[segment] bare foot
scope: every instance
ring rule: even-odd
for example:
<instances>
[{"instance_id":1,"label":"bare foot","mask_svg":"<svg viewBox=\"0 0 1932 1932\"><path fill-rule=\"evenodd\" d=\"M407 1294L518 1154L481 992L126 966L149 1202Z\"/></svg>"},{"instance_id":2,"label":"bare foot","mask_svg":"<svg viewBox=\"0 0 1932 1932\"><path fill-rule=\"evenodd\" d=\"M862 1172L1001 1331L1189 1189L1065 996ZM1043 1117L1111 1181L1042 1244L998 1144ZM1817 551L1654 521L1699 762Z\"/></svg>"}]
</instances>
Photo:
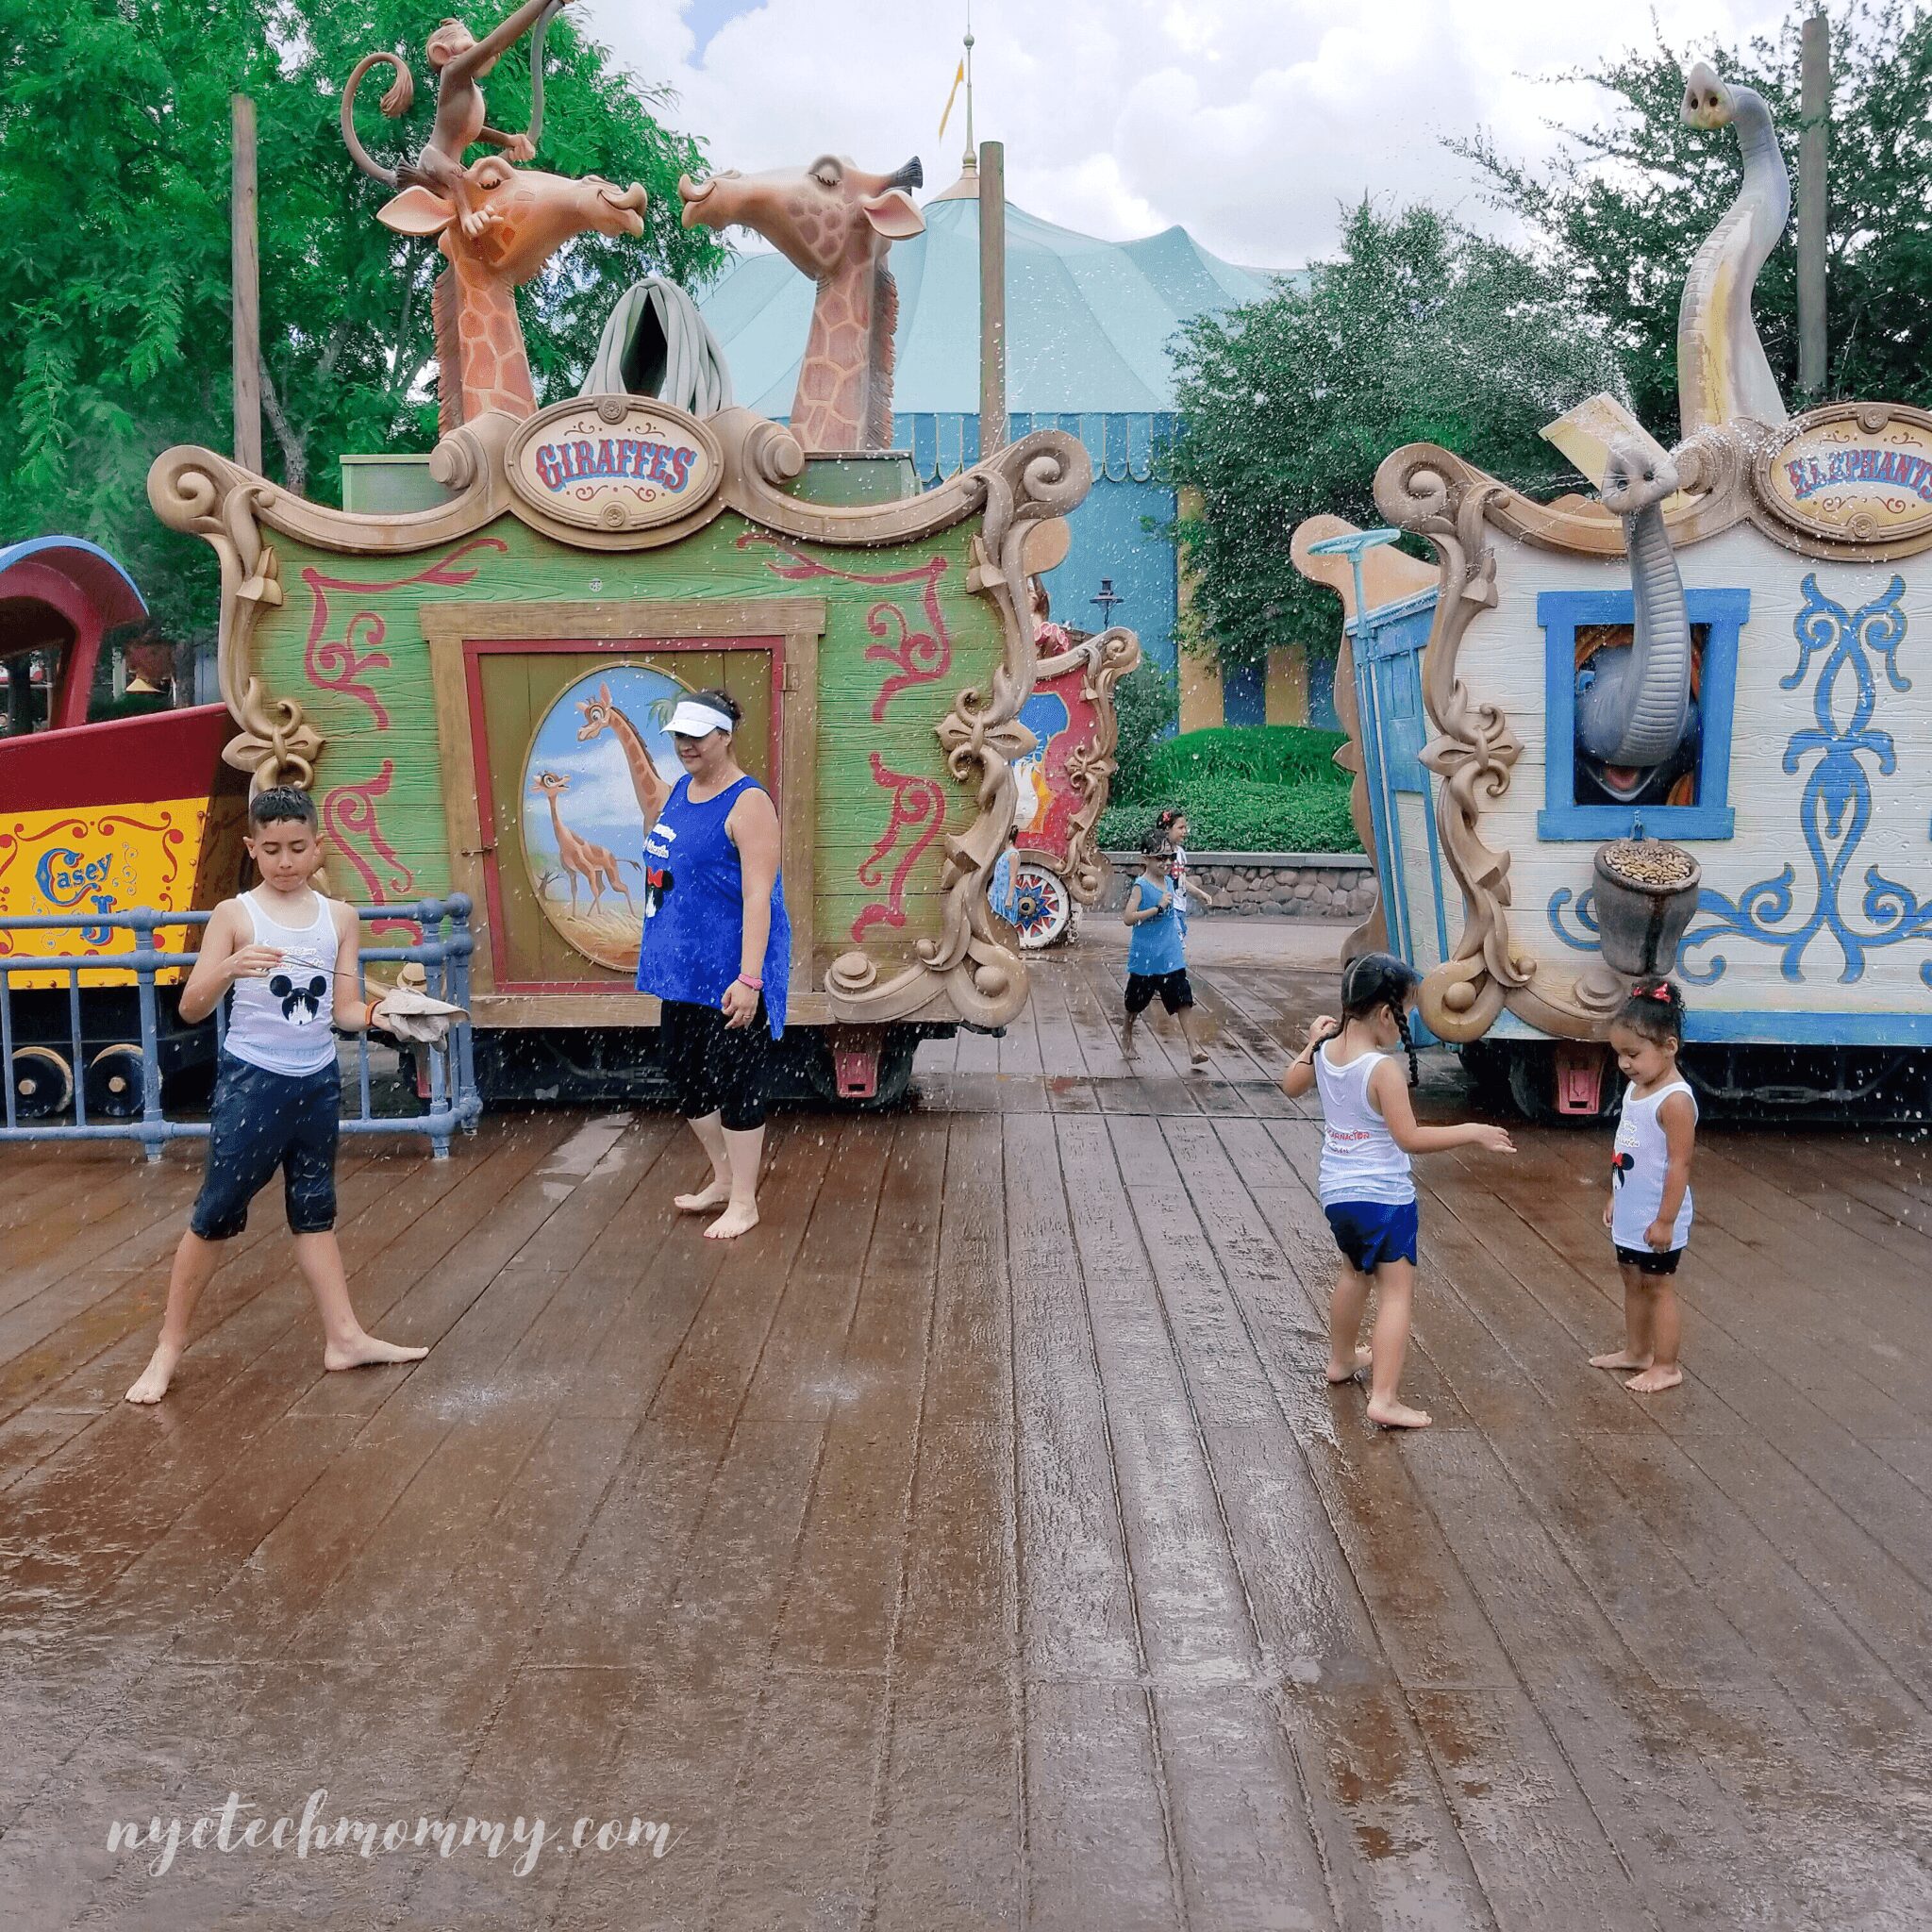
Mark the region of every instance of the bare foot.
<instances>
[{"instance_id":1,"label":"bare foot","mask_svg":"<svg viewBox=\"0 0 1932 1932\"><path fill-rule=\"evenodd\" d=\"M1196 1068L1208 1064L1210 1057L1208 1048L1197 1046L1191 1050L1191 1064Z\"/></svg>"},{"instance_id":2,"label":"bare foot","mask_svg":"<svg viewBox=\"0 0 1932 1932\"><path fill-rule=\"evenodd\" d=\"M1657 1392L1679 1385L1683 1379L1680 1368L1673 1364L1649 1366L1642 1373L1632 1377L1624 1386L1633 1391L1642 1393Z\"/></svg>"},{"instance_id":3,"label":"bare foot","mask_svg":"<svg viewBox=\"0 0 1932 1932\"><path fill-rule=\"evenodd\" d=\"M706 1211L722 1206L728 1201L730 1189L728 1178L714 1178L710 1184L698 1192L681 1194L675 1197L674 1205L679 1211L690 1213Z\"/></svg>"},{"instance_id":4,"label":"bare foot","mask_svg":"<svg viewBox=\"0 0 1932 1932\"><path fill-rule=\"evenodd\" d=\"M1652 1358L1649 1355L1635 1357L1626 1349L1595 1356L1589 1358L1591 1367L1607 1370L1645 1370L1651 1366Z\"/></svg>"},{"instance_id":5,"label":"bare foot","mask_svg":"<svg viewBox=\"0 0 1932 1932\"><path fill-rule=\"evenodd\" d=\"M1137 1058L1137 1047L1134 1029L1131 1025L1123 1029L1121 1037L1121 1052L1124 1058Z\"/></svg>"},{"instance_id":6,"label":"bare foot","mask_svg":"<svg viewBox=\"0 0 1932 1932\"><path fill-rule=\"evenodd\" d=\"M1351 1368L1339 1367L1332 1359L1326 1366L1325 1374L1327 1382L1332 1385L1344 1384L1355 1380L1361 1371L1371 1367L1372 1352L1367 1346L1358 1346L1355 1352L1355 1365Z\"/></svg>"},{"instance_id":7,"label":"bare foot","mask_svg":"<svg viewBox=\"0 0 1932 1932\"><path fill-rule=\"evenodd\" d=\"M1393 1400L1385 1403L1372 1397L1365 1409L1370 1420L1384 1428L1425 1428L1431 1425L1432 1418L1428 1413Z\"/></svg>"},{"instance_id":8,"label":"bare foot","mask_svg":"<svg viewBox=\"0 0 1932 1932\"><path fill-rule=\"evenodd\" d=\"M325 1368L329 1371L341 1371L363 1366L414 1361L425 1357L429 1349L394 1344L360 1332L356 1338L345 1343L329 1343L325 1350Z\"/></svg>"},{"instance_id":9,"label":"bare foot","mask_svg":"<svg viewBox=\"0 0 1932 1932\"><path fill-rule=\"evenodd\" d=\"M724 1240L736 1238L757 1225L759 1218L755 1203L741 1206L734 1205L704 1230L705 1238L712 1240Z\"/></svg>"},{"instance_id":10,"label":"bare foot","mask_svg":"<svg viewBox=\"0 0 1932 1932\"><path fill-rule=\"evenodd\" d=\"M126 1392L125 1399L130 1403L147 1405L158 1403L166 1393L182 1351L164 1343L158 1345L145 1370Z\"/></svg>"}]
</instances>

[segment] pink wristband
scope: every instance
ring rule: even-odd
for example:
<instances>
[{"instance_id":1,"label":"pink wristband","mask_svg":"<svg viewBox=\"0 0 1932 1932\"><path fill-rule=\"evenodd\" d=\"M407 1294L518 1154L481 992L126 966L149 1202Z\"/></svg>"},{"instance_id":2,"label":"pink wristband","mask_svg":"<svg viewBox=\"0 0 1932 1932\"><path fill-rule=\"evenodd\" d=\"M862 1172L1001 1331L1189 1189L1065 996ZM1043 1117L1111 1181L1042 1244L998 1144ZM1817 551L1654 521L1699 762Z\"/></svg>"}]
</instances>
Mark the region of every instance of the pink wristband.
<instances>
[{"instance_id":1,"label":"pink wristband","mask_svg":"<svg viewBox=\"0 0 1932 1932\"><path fill-rule=\"evenodd\" d=\"M750 977L741 973L737 977L736 983L743 985L754 991L762 991L762 980Z\"/></svg>"}]
</instances>

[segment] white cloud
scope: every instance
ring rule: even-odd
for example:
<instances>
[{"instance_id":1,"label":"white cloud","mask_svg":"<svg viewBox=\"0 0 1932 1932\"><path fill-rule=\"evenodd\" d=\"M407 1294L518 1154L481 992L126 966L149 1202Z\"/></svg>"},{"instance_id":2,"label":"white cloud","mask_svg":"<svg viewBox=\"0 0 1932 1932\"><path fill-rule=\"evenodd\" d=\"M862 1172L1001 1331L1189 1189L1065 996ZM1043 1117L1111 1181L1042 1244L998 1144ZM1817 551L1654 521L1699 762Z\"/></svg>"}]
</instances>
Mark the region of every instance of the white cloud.
<instances>
[{"instance_id":1,"label":"white cloud","mask_svg":"<svg viewBox=\"0 0 1932 1932\"><path fill-rule=\"evenodd\" d=\"M1489 127L1508 152L1541 157L1555 144L1547 121L1589 110L1589 91L1557 79L1565 71L1651 40L1651 0L1607 0L1589 8L1540 0L1359 0L1346 11L1324 0L979 0L974 9L977 134L1006 142L1010 198L1038 215L1118 241L1180 223L1223 257L1263 268L1293 268L1330 244L1338 207L1370 193L1458 207L1468 220L1486 221L1470 171L1442 148L1441 138ZM700 60L688 12L708 31L728 8L714 0L580 0L579 19L642 78L678 90L677 124L706 139L715 164L754 170L806 161L829 147L881 170L921 154L932 190L956 175L964 127L958 108L942 147L934 134L957 61L964 8L936 0L891 8L876 0L763 0L716 26ZM1657 0L1664 34L1679 48L1744 38L1783 19L1785 0Z\"/></svg>"}]
</instances>

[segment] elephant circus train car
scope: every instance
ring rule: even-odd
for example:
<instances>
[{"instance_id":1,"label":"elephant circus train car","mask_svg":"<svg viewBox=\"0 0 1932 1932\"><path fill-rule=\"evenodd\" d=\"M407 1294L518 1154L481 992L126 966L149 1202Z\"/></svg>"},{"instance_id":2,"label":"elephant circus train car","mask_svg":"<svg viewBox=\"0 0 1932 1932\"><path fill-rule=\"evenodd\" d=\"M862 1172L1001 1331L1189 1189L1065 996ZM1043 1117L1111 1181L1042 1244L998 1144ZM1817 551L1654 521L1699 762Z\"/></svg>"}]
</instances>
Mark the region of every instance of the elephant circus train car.
<instances>
[{"instance_id":1,"label":"elephant circus train car","mask_svg":"<svg viewBox=\"0 0 1932 1932\"><path fill-rule=\"evenodd\" d=\"M1615 1074L1602 1039L1634 970L1607 924L1627 895L1617 868L1634 839L1680 881L1681 939L1648 957L1686 987L1691 1076L1707 1098L1915 1116L1925 1108L1932 1041L1932 412L1890 404L1841 403L1788 419L1749 313L1754 277L1781 235L1790 191L1762 103L1699 66L1687 79L1686 120L1740 130L1745 187L1691 266L1679 325L1681 441L1665 453L1607 397L1593 398L1547 432L1601 491L1540 504L1433 444L1403 447L1380 465L1374 498L1391 524L1427 540L1434 568L1390 550L1373 552L1359 612L1343 558L1310 554L1313 541L1349 527L1322 518L1296 533L1302 568L1341 591L1351 618L1337 688L1350 700L1357 824L1377 858L1382 905L1351 944L1393 943L1423 972L1422 1020L1534 1112L1594 1117L1614 1101Z\"/></svg>"}]
</instances>

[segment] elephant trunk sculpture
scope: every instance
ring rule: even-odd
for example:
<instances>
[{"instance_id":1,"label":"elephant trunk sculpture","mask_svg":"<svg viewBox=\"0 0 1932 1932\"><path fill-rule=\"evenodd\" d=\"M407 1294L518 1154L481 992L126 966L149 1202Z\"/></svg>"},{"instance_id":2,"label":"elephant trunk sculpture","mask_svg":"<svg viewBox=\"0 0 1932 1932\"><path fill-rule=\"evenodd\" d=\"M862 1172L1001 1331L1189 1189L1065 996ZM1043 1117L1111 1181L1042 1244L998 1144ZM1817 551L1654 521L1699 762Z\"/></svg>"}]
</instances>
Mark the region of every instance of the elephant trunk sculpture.
<instances>
[{"instance_id":1,"label":"elephant trunk sculpture","mask_svg":"<svg viewBox=\"0 0 1932 1932\"><path fill-rule=\"evenodd\" d=\"M1769 110L1761 97L1748 88L1728 86L1707 63L1697 62L1687 77L1681 119L1691 127L1708 131L1731 125L1739 139L1743 169L1741 191L1700 248L1687 277L1681 298L1678 331L1680 433L1686 440L1703 428L1748 420L1773 428L1786 421L1785 406L1757 329L1752 306L1756 279L1784 233L1790 208L1790 180Z\"/></svg>"},{"instance_id":2,"label":"elephant trunk sculpture","mask_svg":"<svg viewBox=\"0 0 1932 1932\"><path fill-rule=\"evenodd\" d=\"M1624 523L1634 596L1633 642L1600 650L1579 673L1576 718L1577 743L1591 765L1591 774L1614 803L1648 803L1674 775L1673 765L1691 736L1693 714L1690 694L1691 636L1683 586L1660 507L1679 487L1675 466L1656 445L1632 438L1612 443L1602 491L1603 501Z\"/></svg>"}]
</instances>

